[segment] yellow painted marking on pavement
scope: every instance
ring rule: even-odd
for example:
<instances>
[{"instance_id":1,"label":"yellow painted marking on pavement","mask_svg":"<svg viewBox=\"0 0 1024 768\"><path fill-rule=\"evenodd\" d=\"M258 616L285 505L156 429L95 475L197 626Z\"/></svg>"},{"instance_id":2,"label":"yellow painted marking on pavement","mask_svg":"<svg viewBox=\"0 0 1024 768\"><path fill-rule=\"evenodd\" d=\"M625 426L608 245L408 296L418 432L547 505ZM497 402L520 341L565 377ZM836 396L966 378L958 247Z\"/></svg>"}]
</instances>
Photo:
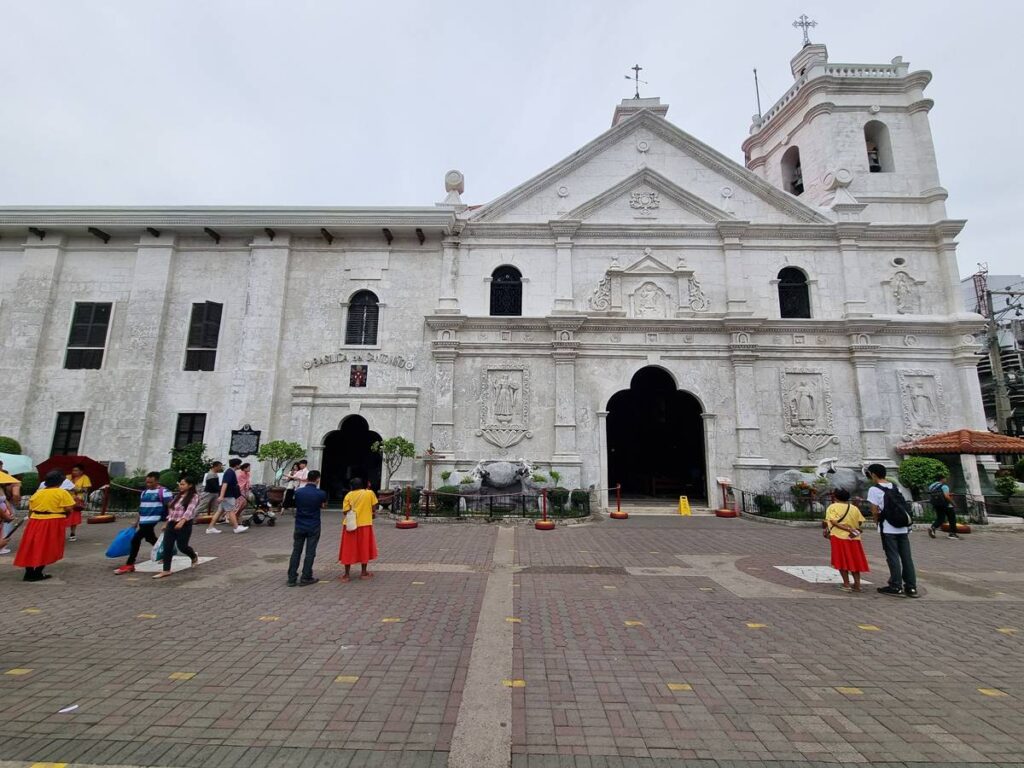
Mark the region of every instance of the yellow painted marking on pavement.
<instances>
[{"instance_id":1,"label":"yellow painted marking on pavement","mask_svg":"<svg viewBox=\"0 0 1024 768\"><path fill-rule=\"evenodd\" d=\"M858 626L861 630L868 631L880 631L880 627L870 624L859 624Z\"/></svg>"},{"instance_id":2,"label":"yellow painted marking on pavement","mask_svg":"<svg viewBox=\"0 0 1024 768\"><path fill-rule=\"evenodd\" d=\"M157 614L147 613L142 613L137 615L137 618L144 619L153 619L157 618Z\"/></svg>"},{"instance_id":3,"label":"yellow painted marking on pavement","mask_svg":"<svg viewBox=\"0 0 1024 768\"><path fill-rule=\"evenodd\" d=\"M31 764L29 768L66 768L67 764L66 763L46 762L37 762L32 764Z\"/></svg>"},{"instance_id":4,"label":"yellow painted marking on pavement","mask_svg":"<svg viewBox=\"0 0 1024 768\"><path fill-rule=\"evenodd\" d=\"M522 679L503 679L502 682L503 686L513 688L522 688L526 687L526 682Z\"/></svg>"},{"instance_id":5,"label":"yellow painted marking on pavement","mask_svg":"<svg viewBox=\"0 0 1024 768\"><path fill-rule=\"evenodd\" d=\"M623 624L627 627L631 627L644 626L643 622L636 620L626 620Z\"/></svg>"},{"instance_id":6,"label":"yellow painted marking on pavement","mask_svg":"<svg viewBox=\"0 0 1024 768\"><path fill-rule=\"evenodd\" d=\"M747 628L752 629L757 629L766 628L768 625L761 623L746 622Z\"/></svg>"},{"instance_id":7,"label":"yellow painted marking on pavement","mask_svg":"<svg viewBox=\"0 0 1024 768\"><path fill-rule=\"evenodd\" d=\"M610 585L605 585L604 584L603 589L610 590L616 590L617 588L616 586Z\"/></svg>"},{"instance_id":8,"label":"yellow painted marking on pavement","mask_svg":"<svg viewBox=\"0 0 1024 768\"><path fill-rule=\"evenodd\" d=\"M381 620L381 623L399 623L403 620L398 617L386 617Z\"/></svg>"},{"instance_id":9,"label":"yellow painted marking on pavement","mask_svg":"<svg viewBox=\"0 0 1024 768\"><path fill-rule=\"evenodd\" d=\"M197 673L195 672L175 672L170 674L169 679L172 680L180 680L182 681L189 680L195 677Z\"/></svg>"},{"instance_id":10,"label":"yellow painted marking on pavement","mask_svg":"<svg viewBox=\"0 0 1024 768\"><path fill-rule=\"evenodd\" d=\"M35 608L27 608L22 610L22 613L29 614L37 614L41 613L41 609Z\"/></svg>"},{"instance_id":11,"label":"yellow painted marking on pavement","mask_svg":"<svg viewBox=\"0 0 1024 768\"><path fill-rule=\"evenodd\" d=\"M714 591L714 588L708 587L702 587L698 589L701 591L709 592Z\"/></svg>"},{"instance_id":12,"label":"yellow painted marking on pavement","mask_svg":"<svg viewBox=\"0 0 1024 768\"><path fill-rule=\"evenodd\" d=\"M522 619L517 617L506 617L505 621L509 623L522 623Z\"/></svg>"},{"instance_id":13,"label":"yellow painted marking on pavement","mask_svg":"<svg viewBox=\"0 0 1024 768\"><path fill-rule=\"evenodd\" d=\"M13 668L4 673L7 675L16 676L20 676L29 674L35 670L28 668Z\"/></svg>"},{"instance_id":14,"label":"yellow painted marking on pavement","mask_svg":"<svg viewBox=\"0 0 1024 768\"><path fill-rule=\"evenodd\" d=\"M993 697L1006 697L1009 695L1007 693L999 689L991 688L977 688L978 692L986 696Z\"/></svg>"},{"instance_id":15,"label":"yellow painted marking on pavement","mask_svg":"<svg viewBox=\"0 0 1024 768\"><path fill-rule=\"evenodd\" d=\"M670 691L677 692L684 692L693 690L692 685L685 683L668 683L667 686Z\"/></svg>"},{"instance_id":16,"label":"yellow painted marking on pavement","mask_svg":"<svg viewBox=\"0 0 1024 768\"><path fill-rule=\"evenodd\" d=\"M272 622L279 621L281 617L271 615L259 616L259 621Z\"/></svg>"},{"instance_id":17,"label":"yellow painted marking on pavement","mask_svg":"<svg viewBox=\"0 0 1024 768\"><path fill-rule=\"evenodd\" d=\"M863 690L857 687L837 686L836 689L837 692L848 695L863 695Z\"/></svg>"},{"instance_id":18,"label":"yellow painted marking on pavement","mask_svg":"<svg viewBox=\"0 0 1024 768\"><path fill-rule=\"evenodd\" d=\"M1008 635L1014 635L1019 631L1015 628L1003 627L1001 628L997 628L997 632Z\"/></svg>"},{"instance_id":19,"label":"yellow painted marking on pavement","mask_svg":"<svg viewBox=\"0 0 1024 768\"><path fill-rule=\"evenodd\" d=\"M359 676L351 675L338 675L335 679L335 683L344 683L351 684L356 682L359 680Z\"/></svg>"},{"instance_id":20,"label":"yellow painted marking on pavement","mask_svg":"<svg viewBox=\"0 0 1024 768\"><path fill-rule=\"evenodd\" d=\"M426 583L422 581L414 581L410 583L413 585L423 585Z\"/></svg>"},{"instance_id":21,"label":"yellow painted marking on pavement","mask_svg":"<svg viewBox=\"0 0 1024 768\"><path fill-rule=\"evenodd\" d=\"M601 567L598 565L591 564L586 566L589 568L596 568Z\"/></svg>"},{"instance_id":22,"label":"yellow painted marking on pavement","mask_svg":"<svg viewBox=\"0 0 1024 768\"><path fill-rule=\"evenodd\" d=\"M660 554L660 552L658 551L650 551L649 554Z\"/></svg>"}]
</instances>

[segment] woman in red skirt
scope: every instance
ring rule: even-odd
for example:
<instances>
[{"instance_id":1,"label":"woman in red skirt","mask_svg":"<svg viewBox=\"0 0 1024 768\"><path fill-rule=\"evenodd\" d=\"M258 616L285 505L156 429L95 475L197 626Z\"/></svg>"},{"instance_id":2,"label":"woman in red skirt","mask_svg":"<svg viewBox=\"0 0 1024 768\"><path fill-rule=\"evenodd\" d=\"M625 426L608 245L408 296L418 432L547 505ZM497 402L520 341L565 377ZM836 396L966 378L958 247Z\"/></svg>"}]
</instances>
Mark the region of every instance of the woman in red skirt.
<instances>
[{"instance_id":1,"label":"woman in red skirt","mask_svg":"<svg viewBox=\"0 0 1024 768\"><path fill-rule=\"evenodd\" d=\"M44 567L63 559L66 520L75 504L75 500L69 492L59 487L65 478L60 471L52 471L45 476L46 487L38 490L30 497L29 504L30 516L13 564L26 569L24 581L41 581L51 577L43 572Z\"/></svg>"},{"instance_id":2,"label":"woman in red skirt","mask_svg":"<svg viewBox=\"0 0 1024 768\"><path fill-rule=\"evenodd\" d=\"M858 508L850 503L850 493L843 489L836 489L835 494L836 502L830 505L825 512L826 532L830 540L831 550L831 563L840 573L843 583L840 589L845 591L861 592L861 573L870 572L860 537L864 517ZM849 581L852 574L852 587Z\"/></svg>"},{"instance_id":3,"label":"woman in red skirt","mask_svg":"<svg viewBox=\"0 0 1024 768\"><path fill-rule=\"evenodd\" d=\"M350 568L355 563L361 563L361 579L369 579L374 575L367 570L369 561L377 559L378 553L373 528L373 516L379 502L374 492L366 488L362 479L353 477L350 486L352 490L344 497L343 506L346 521L354 520L354 529L351 523L343 525L340 547L339 561L344 567L344 574L340 580L344 582L350 581Z\"/></svg>"}]
</instances>

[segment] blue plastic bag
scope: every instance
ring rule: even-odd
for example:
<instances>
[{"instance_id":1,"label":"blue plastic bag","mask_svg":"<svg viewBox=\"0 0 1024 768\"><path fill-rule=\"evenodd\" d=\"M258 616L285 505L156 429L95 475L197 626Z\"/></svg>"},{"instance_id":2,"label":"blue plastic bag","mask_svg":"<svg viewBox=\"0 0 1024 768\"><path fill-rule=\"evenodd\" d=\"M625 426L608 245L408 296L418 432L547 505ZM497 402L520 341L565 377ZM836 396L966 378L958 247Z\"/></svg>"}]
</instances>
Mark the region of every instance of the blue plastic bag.
<instances>
[{"instance_id":1,"label":"blue plastic bag","mask_svg":"<svg viewBox=\"0 0 1024 768\"><path fill-rule=\"evenodd\" d=\"M106 551L106 557L111 558L121 558L129 555L131 547L131 541L135 532L134 526L120 530Z\"/></svg>"}]
</instances>

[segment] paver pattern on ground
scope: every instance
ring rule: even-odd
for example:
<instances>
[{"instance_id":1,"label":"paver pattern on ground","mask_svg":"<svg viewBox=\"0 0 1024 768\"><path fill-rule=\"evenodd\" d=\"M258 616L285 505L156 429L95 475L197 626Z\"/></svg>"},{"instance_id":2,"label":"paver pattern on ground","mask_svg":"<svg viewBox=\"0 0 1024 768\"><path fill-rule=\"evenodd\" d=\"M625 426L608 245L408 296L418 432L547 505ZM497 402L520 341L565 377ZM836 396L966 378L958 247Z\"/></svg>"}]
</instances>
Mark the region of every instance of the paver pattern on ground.
<instances>
[{"instance_id":1,"label":"paver pattern on ground","mask_svg":"<svg viewBox=\"0 0 1024 768\"><path fill-rule=\"evenodd\" d=\"M842 593L833 585L808 583L774 566L828 564L828 546L816 529L775 526L751 521L669 517L608 520L544 532L520 525L513 536L512 676L500 693L511 699L511 766L575 766L895 764L1012 764L1024 762L1024 534L979 532L958 542L913 535L922 600ZM445 766L460 709L487 581L495 560L496 527L482 524L427 524L405 532L378 518L380 569L371 581L337 582L338 514L330 513L320 542L316 585L288 589L284 576L291 540L291 520L240 535L193 536L199 553L216 559L158 582L143 574L115 577L103 551L118 526L84 526L47 583L24 584L8 558L0 560L4 608L0 613L0 681L6 728L0 743L0 766L52 762L89 765L222 766ZM877 535L864 536L875 586L885 583L886 570Z\"/></svg>"}]
</instances>

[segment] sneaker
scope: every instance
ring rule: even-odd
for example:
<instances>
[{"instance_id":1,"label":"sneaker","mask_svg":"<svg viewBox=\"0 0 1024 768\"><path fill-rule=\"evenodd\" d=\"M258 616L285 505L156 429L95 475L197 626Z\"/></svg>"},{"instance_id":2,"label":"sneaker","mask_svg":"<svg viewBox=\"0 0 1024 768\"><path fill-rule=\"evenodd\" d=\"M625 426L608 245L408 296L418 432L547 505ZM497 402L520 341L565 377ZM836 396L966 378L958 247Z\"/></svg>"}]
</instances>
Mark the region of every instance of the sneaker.
<instances>
[{"instance_id":1,"label":"sneaker","mask_svg":"<svg viewBox=\"0 0 1024 768\"><path fill-rule=\"evenodd\" d=\"M933 527L929 527L928 531L928 535L933 539L937 538L936 537L936 529Z\"/></svg>"},{"instance_id":2,"label":"sneaker","mask_svg":"<svg viewBox=\"0 0 1024 768\"><path fill-rule=\"evenodd\" d=\"M246 526L239 525L233 529L233 532L237 534L246 532L246 531L250 529Z\"/></svg>"},{"instance_id":3,"label":"sneaker","mask_svg":"<svg viewBox=\"0 0 1024 768\"><path fill-rule=\"evenodd\" d=\"M68 541L71 542L77 542L77 536L75 535L70 535Z\"/></svg>"},{"instance_id":4,"label":"sneaker","mask_svg":"<svg viewBox=\"0 0 1024 768\"><path fill-rule=\"evenodd\" d=\"M915 588L907 588L905 591L906 596L909 598L919 598L920 596Z\"/></svg>"},{"instance_id":5,"label":"sneaker","mask_svg":"<svg viewBox=\"0 0 1024 768\"><path fill-rule=\"evenodd\" d=\"M287 582L287 586L290 587L296 587L298 584L298 582L294 580L288 580Z\"/></svg>"},{"instance_id":6,"label":"sneaker","mask_svg":"<svg viewBox=\"0 0 1024 768\"><path fill-rule=\"evenodd\" d=\"M886 586L877 588L877 592L881 594L892 596L903 596L903 591L890 586Z\"/></svg>"},{"instance_id":7,"label":"sneaker","mask_svg":"<svg viewBox=\"0 0 1024 768\"><path fill-rule=\"evenodd\" d=\"M117 575L121 575L134 572L136 571L135 565L131 564L127 564L121 566L113 571Z\"/></svg>"},{"instance_id":8,"label":"sneaker","mask_svg":"<svg viewBox=\"0 0 1024 768\"><path fill-rule=\"evenodd\" d=\"M960 539L959 535L955 533L950 533L947 538L952 539Z\"/></svg>"},{"instance_id":9,"label":"sneaker","mask_svg":"<svg viewBox=\"0 0 1024 768\"><path fill-rule=\"evenodd\" d=\"M315 584L320 580L316 577L309 579L301 579L299 583L300 586L305 586Z\"/></svg>"},{"instance_id":10,"label":"sneaker","mask_svg":"<svg viewBox=\"0 0 1024 768\"><path fill-rule=\"evenodd\" d=\"M0 555L8 555L12 553L12 550L8 547L4 547L6 548L0 549Z\"/></svg>"},{"instance_id":11,"label":"sneaker","mask_svg":"<svg viewBox=\"0 0 1024 768\"><path fill-rule=\"evenodd\" d=\"M205 530L206 534L217 534L222 533L222 531L214 527L209 527Z\"/></svg>"}]
</instances>

